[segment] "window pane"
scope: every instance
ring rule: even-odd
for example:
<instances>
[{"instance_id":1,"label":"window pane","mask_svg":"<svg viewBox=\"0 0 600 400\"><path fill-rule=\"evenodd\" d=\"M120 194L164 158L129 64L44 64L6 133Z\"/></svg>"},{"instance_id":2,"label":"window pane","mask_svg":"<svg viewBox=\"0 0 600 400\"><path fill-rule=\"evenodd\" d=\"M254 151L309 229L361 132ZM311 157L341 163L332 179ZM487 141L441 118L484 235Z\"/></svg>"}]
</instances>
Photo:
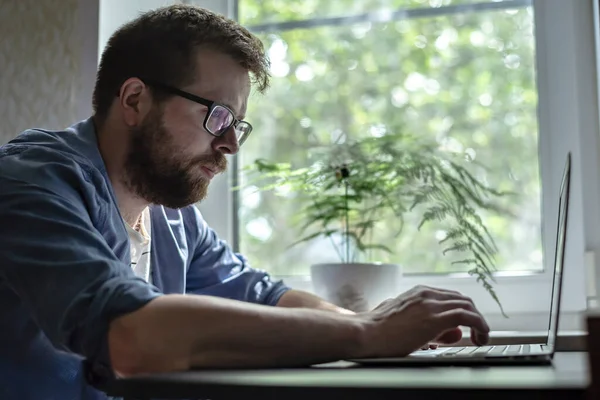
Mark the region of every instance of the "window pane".
<instances>
[{"instance_id":1,"label":"window pane","mask_svg":"<svg viewBox=\"0 0 600 400\"><path fill-rule=\"evenodd\" d=\"M302 20L313 18L325 18L370 13L383 13L400 9L408 9L438 8L481 3L481 0L338 0L334 1L318 0L306 0L302 1L294 0L270 0L266 1L252 0L239 0L239 19L242 24L249 27L256 25ZM507 0L497 0L490 3L500 3Z\"/></svg>"},{"instance_id":2,"label":"window pane","mask_svg":"<svg viewBox=\"0 0 600 400\"><path fill-rule=\"evenodd\" d=\"M351 138L383 134L400 129L435 139L443 146L468 154L488 167L477 175L498 189L515 192L520 196L503 198L503 203L517 218L505 218L485 214L485 220L498 244L497 266L502 270L542 270L538 149L537 99L532 7L512 9L459 13L376 23L342 24L259 34L269 52L273 77L271 89L266 95L252 95L247 118L254 124L254 132L241 151L242 167L260 158L306 166L315 147L329 144L343 133ZM320 240L288 248L299 236L292 219L300 205L269 193L246 190L240 194L240 242L242 251L254 265L280 275L307 275L311 263L339 260L329 241ZM416 231L420 215L407 216L402 234L398 238L389 224L380 223L375 230L375 241L394 249L394 254L372 252L371 261L400 263L406 273L444 273L468 270L458 265L451 265L437 241L441 234L433 224ZM296 14L308 1L240 0L241 16L248 9L262 10L260 16L250 20L258 24ZM380 5L430 6L434 1L378 1ZM365 6L363 1L346 2L346 11ZM334 2L318 2L333 7Z\"/></svg>"}]
</instances>

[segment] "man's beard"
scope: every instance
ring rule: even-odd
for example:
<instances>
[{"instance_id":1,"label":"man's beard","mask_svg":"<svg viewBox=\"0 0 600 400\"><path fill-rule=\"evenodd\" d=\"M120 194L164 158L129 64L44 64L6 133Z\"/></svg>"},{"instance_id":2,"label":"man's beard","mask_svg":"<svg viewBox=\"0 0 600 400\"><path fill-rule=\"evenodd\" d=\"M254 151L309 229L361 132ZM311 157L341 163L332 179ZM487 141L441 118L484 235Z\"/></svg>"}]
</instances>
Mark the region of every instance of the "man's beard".
<instances>
[{"instance_id":1,"label":"man's beard","mask_svg":"<svg viewBox=\"0 0 600 400\"><path fill-rule=\"evenodd\" d=\"M224 171L227 166L227 160L221 152L186 159L182 159L182 151L174 145L174 139L165 128L162 121L163 112L156 106L144 119L141 125L130 130L129 148L126 157L123 174L123 180L128 189L141 198L152 204L162 205L171 208L181 208L202 200L206 197L210 180L205 177L201 171L202 165L216 172Z\"/></svg>"}]
</instances>

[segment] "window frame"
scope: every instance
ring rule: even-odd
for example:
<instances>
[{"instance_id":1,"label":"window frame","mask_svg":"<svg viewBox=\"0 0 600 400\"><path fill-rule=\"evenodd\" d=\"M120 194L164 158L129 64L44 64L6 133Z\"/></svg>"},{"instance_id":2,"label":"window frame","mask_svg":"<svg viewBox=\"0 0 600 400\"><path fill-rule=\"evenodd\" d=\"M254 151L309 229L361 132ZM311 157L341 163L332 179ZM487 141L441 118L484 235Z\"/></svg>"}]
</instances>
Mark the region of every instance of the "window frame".
<instances>
[{"instance_id":1,"label":"window frame","mask_svg":"<svg viewBox=\"0 0 600 400\"><path fill-rule=\"evenodd\" d=\"M584 322L580 315L595 293L596 282L600 283L599 266L596 253L600 246L600 206L593 206L600 204L600 145L597 74L597 59L598 49L594 34L598 32L598 6L594 0L581 0L574 2L559 0L531 0L534 6L538 100L539 155L542 195L542 227L544 271L539 273L497 273L495 288L510 319L502 317L497 306L474 278L464 274L432 275L410 275L403 277L398 293L418 284L443 287L458 290L472 297L494 330L547 330L554 255L559 187L567 151L573 152L572 176L565 272L563 292L561 329L583 329ZM208 198L198 205L207 221L215 231L235 249L239 248L239 225L236 214L239 204L238 194L230 189L238 183L238 160L236 155L229 172L214 179ZM183 2L196 4L237 19L238 0L191 0ZM296 289L312 291L312 287L309 276L277 276Z\"/></svg>"}]
</instances>

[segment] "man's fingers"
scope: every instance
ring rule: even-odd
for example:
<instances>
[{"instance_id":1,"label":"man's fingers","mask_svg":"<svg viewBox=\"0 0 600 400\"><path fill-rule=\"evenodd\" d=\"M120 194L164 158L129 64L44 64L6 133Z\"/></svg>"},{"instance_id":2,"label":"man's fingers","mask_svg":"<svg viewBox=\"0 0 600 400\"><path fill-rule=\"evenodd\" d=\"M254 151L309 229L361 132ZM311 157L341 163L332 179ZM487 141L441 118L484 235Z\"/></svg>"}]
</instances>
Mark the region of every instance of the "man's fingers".
<instances>
[{"instance_id":1,"label":"man's fingers","mask_svg":"<svg viewBox=\"0 0 600 400\"><path fill-rule=\"evenodd\" d=\"M483 333L475 330L471 330L471 341L476 345L480 346L488 344L489 340L489 333Z\"/></svg>"},{"instance_id":2,"label":"man's fingers","mask_svg":"<svg viewBox=\"0 0 600 400\"><path fill-rule=\"evenodd\" d=\"M457 291L445 289L434 287L420 285L413 288L412 290L417 293L421 294L423 297L427 298L445 300L443 299L463 298L467 299L469 298Z\"/></svg>"},{"instance_id":3,"label":"man's fingers","mask_svg":"<svg viewBox=\"0 0 600 400\"><path fill-rule=\"evenodd\" d=\"M454 328L444 332L440 335L434 340L436 343L449 344L453 344L461 340L462 338L462 331L460 328L456 327Z\"/></svg>"},{"instance_id":4,"label":"man's fingers","mask_svg":"<svg viewBox=\"0 0 600 400\"><path fill-rule=\"evenodd\" d=\"M454 308L440 313L435 317L437 321L439 331L445 331L460 326L466 326L486 336L489 332L489 327L481 315L473 311L462 308Z\"/></svg>"},{"instance_id":5,"label":"man's fingers","mask_svg":"<svg viewBox=\"0 0 600 400\"><path fill-rule=\"evenodd\" d=\"M466 301L472 304L475 309L474 301L473 303L472 299L458 292L453 291L449 291L433 288L426 288L428 289L423 289L422 296L427 299L434 300L444 301L449 300L455 300Z\"/></svg>"},{"instance_id":6,"label":"man's fingers","mask_svg":"<svg viewBox=\"0 0 600 400\"><path fill-rule=\"evenodd\" d=\"M418 286L414 288L417 292L420 292L423 297L427 299L443 301L450 300L457 300L466 301L470 303L474 311L479 312L476 307L473 301L470 297L466 296L461 293L457 291L445 289L431 287L425 286Z\"/></svg>"},{"instance_id":7,"label":"man's fingers","mask_svg":"<svg viewBox=\"0 0 600 400\"><path fill-rule=\"evenodd\" d=\"M423 290L429 292L435 292L435 293L448 295L455 296L465 297L463 294L457 291L453 290L435 287L425 286L426 285L421 285L416 287L417 290Z\"/></svg>"},{"instance_id":8,"label":"man's fingers","mask_svg":"<svg viewBox=\"0 0 600 400\"><path fill-rule=\"evenodd\" d=\"M466 300L461 300L452 299L450 300L425 300L424 302L429 306L431 310L437 314L447 311L460 308L471 311L476 313L477 311L473 304Z\"/></svg>"},{"instance_id":9,"label":"man's fingers","mask_svg":"<svg viewBox=\"0 0 600 400\"><path fill-rule=\"evenodd\" d=\"M489 332L489 327L484 319L474 306L472 302L464 300L449 300L445 301L431 300L426 300L427 303L432 311L437 314L442 314L450 311L457 310L464 310L468 311L477 316L479 321L481 321L480 326L475 328L481 332ZM459 326L459 324L455 324L451 327Z\"/></svg>"}]
</instances>

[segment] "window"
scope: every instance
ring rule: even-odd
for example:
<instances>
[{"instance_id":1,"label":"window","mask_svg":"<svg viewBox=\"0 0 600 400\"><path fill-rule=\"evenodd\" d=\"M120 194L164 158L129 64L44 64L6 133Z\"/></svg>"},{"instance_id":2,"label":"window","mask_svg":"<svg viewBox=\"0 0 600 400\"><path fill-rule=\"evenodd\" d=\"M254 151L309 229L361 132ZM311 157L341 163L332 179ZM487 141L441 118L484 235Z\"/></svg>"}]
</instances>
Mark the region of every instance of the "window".
<instances>
[{"instance_id":1,"label":"window","mask_svg":"<svg viewBox=\"0 0 600 400\"><path fill-rule=\"evenodd\" d=\"M311 163L311 150L338 140L380 135L401 130L434 138L441 147L470 156L484 164L489 170L479 169L480 178L501 189L519 194L504 198L503 206L516 216L511 218L489 215L486 221L499 246L498 265L500 270L542 271L540 188L538 153L537 96L535 69L535 42L533 32L533 8L530 1L483 2L402 0L373 2L349 0L336 2L264 0L240 0L239 6L240 21L263 40L271 60L272 86L268 93L250 103L248 112L253 118L256 134L245 146L241 156L242 166L259 158L292 162L301 168ZM240 249L254 264L260 264L278 276L307 275L312 262L340 261L329 240L323 239L288 248L299 236L292 217L300 205L290 197L287 201L272 193L258 192L249 187L240 195L239 221ZM443 234L433 223L417 231L419 213L408 214L401 236L396 236L396 226L383 221L376 226L374 242L387 245L395 253L373 252L371 261L401 263L405 274L464 272L470 266L452 265L437 242Z\"/></svg>"},{"instance_id":2,"label":"window","mask_svg":"<svg viewBox=\"0 0 600 400\"><path fill-rule=\"evenodd\" d=\"M286 154L294 163L306 162L309 140L330 141L327 131L339 130L340 121L352 121L348 135L370 134L370 128L385 121L385 129L391 129L394 118L402 117L406 127L437 136L443 131L442 144L464 150L471 148L490 168L489 182L519 189L531 202L521 201L517 221L494 221L502 256L497 265L505 271L497 276L496 290L510 319L501 318L492 299L472 278L453 272L437 261L412 263L399 260L412 275L404 276L399 292L418 284L448 287L472 296L495 330L527 329L542 330L547 327L554 242L558 187L566 151L573 151L574 161L561 329L582 327L579 311L585 308L586 282L594 279L584 267L599 264L593 258L600 242L600 208L598 114L593 28L593 1L567 2L560 0L502 1L420 1L398 0L326 2L304 1L215 0L216 11L225 12L237 8L240 21L260 36L275 59L271 94L251 96L248 117L256 129L235 162L241 167L259 157L278 159ZM285 210L292 205L270 202L271 210L263 208L268 196L231 193L230 187L239 183L237 171L214 180L208 199L200 205L208 222L223 237L249 257L255 267L267 269L297 288L311 290L306 267L316 260L305 255L312 247L286 249L295 237ZM335 105L335 113L307 106L306 97L313 94L314 106L323 87L322 104ZM329 61L333 53L347 58L345 68ZM435 242L435 232L422 231L419 240ZM513 232L521 240L502 234L502 224ZM351 74L361 67L369 81ZM454 65L443 56L449 52L460 65ZM352 111L351 118L341 119L340 110ZM290 136L300 151L288 149ZM458 101L445 101L453 92ZM368 106L369 113L354 112ZM321 69L326 68L330 81L325 78ZM421 260L428 255L410 255ZM387 120L382 117L397 109ZM206 7L206 1L194 1ZM364 52L353 51L354 45ZM379 68L376 74L368 69ZM468 80L462 74L472 74Z\"/></svg>"}]
</instances>

